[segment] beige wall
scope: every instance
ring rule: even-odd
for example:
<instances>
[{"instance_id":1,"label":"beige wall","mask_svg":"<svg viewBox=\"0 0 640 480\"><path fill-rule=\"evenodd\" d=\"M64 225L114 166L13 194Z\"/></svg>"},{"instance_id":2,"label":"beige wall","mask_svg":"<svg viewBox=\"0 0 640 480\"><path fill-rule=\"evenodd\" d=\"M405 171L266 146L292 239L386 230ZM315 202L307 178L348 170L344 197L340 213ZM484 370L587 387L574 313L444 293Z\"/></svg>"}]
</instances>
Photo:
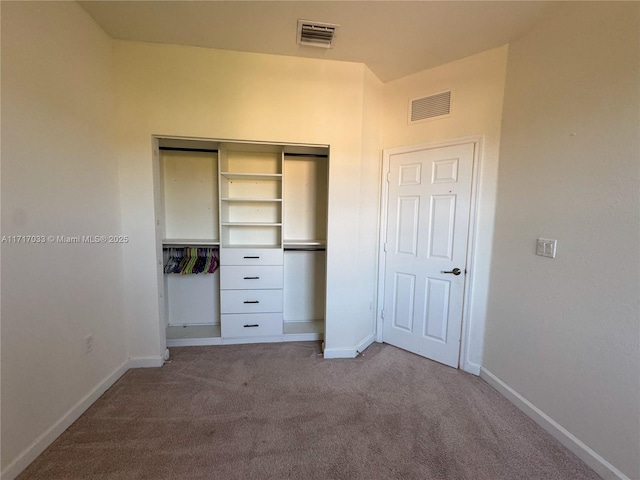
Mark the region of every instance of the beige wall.
<instances>
[{"instance_id":1,"label":"beige wall","mask_svg":"<svg viewBox=\"0 0 640 480\"><path fill-rule=\"evenodd\" d=\"M481 364L492 239L502 104L508 48L504 46L384 84L383 148L437 143L463 137L482 136L482 147L477 185L477 221L475 241L475 262L470 270L474 284L474 289L466 294L469 310L464 336L461 366L471 372L478 373ZM408 125L408 101L449 89L453 89L453 115L449 117Z\"/></svg>"},{"instance_id":2,"label":"beige wall","mask_svg":"<svg viewBox=\"0 0 640 480\"><path fill-rule=\"evenodd\" d=\"M639 311L639 134L639 4L607 2L603 3L571 3L510 47L501 147L495 238L483 366L631 479L640 478ZM558 239L556 260L534 255L537 236Z\"/></svg>"},{"instance_id":3,"label":"beige wall","mask_svg":"<svg viewBox=\"0 0 640 480\"><path fill-rule=\"evenodd\" d=\"M375 263L377 220L371 209L358 209L359 205L377 205L378 165L369 150L376 140L376 125L363 124L363 109L371 110L382 88L364 66L357 64L196 48L115 41L118 82L118 144L122 196L123 230L133 239L125 248L126 310L131 356L141 359L157 359L164 349L159 319L153 195L152 134L281 142L328 144L331 148L329 191L327 326L326 349L338 352L351 349L372 332L374 313L368 306L374 301L375 275L362 276L359 268L365 264L370 270ZM362 286L356 295L351 295L353 284Z\"/></svg>"},{"instance_id":4,"label":"beige wall","mask_svg":"<svg viewBox=\"0 0 640 480\"><path fill-rule=\"evenodd\" d=\"M118 173L113 141L112 41L76 3L22 2L2 2L2 133L2 235L64 235L114 235L120 233ZM2 244L2 277L1 334L2 472L9 478L32 459L22 455L47 445L37 440L56 425L68 412L127 361L125 329L122 317L122 251L117 244L56 244L49 241L45 244ZM84 336L94 335L94 350L85 356Z\"/></svg>"},{"instance_id":5,"label":"beige wall","mask_svg":"<svg viewBox=\"0 0 640 480\"><path fill-rule=\"evenodd\" d=\"M358 207L361 217L361 222L368 227L358 230L357 246L358 280L356 285L360 290L357 296L358 304L354 306L359 312L364 313L355 318L354 328L356 333L355 338L355 345L362 349L360 342L373 338L376 327L377 270L379 206L382 119L383 99L383 84L365 65L364 72L364 84L362 118L362 142L361 163L359 175L359 182L361 193ZM375 230L370 229L375 225Z\"/></svg>"},{"instance_id":6,"label":"beige wall","mask_svg":"<svg viewBox=\"0 0 640 480\"><path fill-rule=\"evenodd\" d=\"M433 143L469 136L482 137L473 279L462 367L473 372L484 366L631 478L639 478L638 351L638 235L638 4L571 4L517 42L382 85L365 65L110 40L75 3L2 3L2 234L81 235L123 233L131 239L122 249L107 245L2 245L2 470L20 465L21 453L131 356L139 364L159 363L165 345L159 316L153 180L152 135L163 135L327 144L331 145L326 349L345 356L374 332L381 148ZM407 126L408 100L453 87L453 117ZM550 260L532 255L537 235L559 239L558 259ZM91 332L95 337L94 353L84 355L84 337ZM509 60L502 140L501 123L507 56ZM496 217L496 189L499 151L501 159ZM489 324L483 358L485 318Z\"/></svg>"}]
</instances>

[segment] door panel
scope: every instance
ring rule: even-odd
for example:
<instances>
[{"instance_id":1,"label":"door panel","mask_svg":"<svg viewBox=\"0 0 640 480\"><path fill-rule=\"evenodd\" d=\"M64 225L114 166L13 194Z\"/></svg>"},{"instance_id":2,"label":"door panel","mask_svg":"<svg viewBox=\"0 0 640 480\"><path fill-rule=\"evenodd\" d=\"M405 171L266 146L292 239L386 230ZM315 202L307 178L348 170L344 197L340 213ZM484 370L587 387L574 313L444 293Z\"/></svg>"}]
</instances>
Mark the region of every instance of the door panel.
<instances>
[{"instance_id":1,"label":"door panel","mask_svg":"<svg viewBox=\"0 0 640 480\"><path fill-rule=\"evenodd\" d=\"M429 258L438 258L448 260L452 260L453 250L453 237L455 221L456 199L456 195L435 195L431 197L431 208L430 217L431 223L428 230L429 254Z\"/></svg>"},{"instance_id":2,"label":"door panel","mask_svg":"<svg viewBox=\"0 0 640 480\"><path fill-rule=\"evenodd\" d=\"M398 253L403 253L411 255L417 255L417 246L419 221L419 205L420 197L416 196L400 197L398 200L398 225L396 231L398 249Z\"/></svg>"},{"instance_id":3,"label":"door panel","mask_svg":"<svg viewBox=\"0 0 640 480\"><path fill-rule=\"evenodd\" d=\"M393 314L394 327L405 330L412 333L412 328L415 291L415 276L401 273L396 273L395 277L394 294L394 316Z\"/></svg>"},{"instance_id":4,"label":"door panel","mask_svg":"<svg viewBox=\"0 0 640 480\"><path fill-rule=\"evenodd\" d=\"M438 279L428 278L426 284L426 288L425 303L424 307L425 311L425 328L424 335L446 343L447 326L448 318L448 309L450 294L450 282Z\"/></svg>"},{"instance_id":5,"label":"door panel","mask_svg":"<svg viewBox=\"0 0 640 480\"><path fill-rule=\"evenodd\" d=\"M460 334L462 317L470 207L474 143L426 149L391 155L389 161L386 245L386 267L384 279L383 341L454 367L458 366ZM456 276L449 272L458 267L462 273Z\"/></svg>"}]
</instances>

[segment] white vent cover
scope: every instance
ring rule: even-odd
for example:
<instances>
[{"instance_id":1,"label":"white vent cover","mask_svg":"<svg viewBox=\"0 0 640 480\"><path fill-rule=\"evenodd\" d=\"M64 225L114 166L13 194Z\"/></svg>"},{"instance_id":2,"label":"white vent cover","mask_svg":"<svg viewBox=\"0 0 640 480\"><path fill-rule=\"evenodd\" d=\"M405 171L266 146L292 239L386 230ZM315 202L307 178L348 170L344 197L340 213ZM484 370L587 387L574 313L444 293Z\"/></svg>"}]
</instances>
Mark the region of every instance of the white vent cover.
<instances>
[{"instance_id":1,"label":"white vent cover","mask_svg":"<svg viewBox=\"0 0 640 480\"><path fill-rule=\"evenodd\" d=\"M325 48L332 48L335 37L336 31L339 25L326 23L317 22L302 20L298 20L297 33L297 43L301 45L313 46Z\"/></svg>"},{"instance_id":2,"label":"white vent cover","mask_svg":"<svg viewBox=\"0 0 640 480\"><path fill-rule=\"evenodd\" d=\"M409 107L409 123L413 123L443 117L451 114L451 108L452 92L449 90L425 97L411 100Z\"/></svg>"}]
</instances>

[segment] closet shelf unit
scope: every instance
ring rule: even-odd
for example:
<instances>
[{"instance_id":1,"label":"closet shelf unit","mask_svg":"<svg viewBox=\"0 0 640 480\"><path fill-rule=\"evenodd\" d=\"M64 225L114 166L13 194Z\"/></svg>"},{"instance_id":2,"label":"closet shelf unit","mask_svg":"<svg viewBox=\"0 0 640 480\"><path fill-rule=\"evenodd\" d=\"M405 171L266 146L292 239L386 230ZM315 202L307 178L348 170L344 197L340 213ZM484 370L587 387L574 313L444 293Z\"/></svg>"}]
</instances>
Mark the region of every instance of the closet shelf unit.
<instances>
[{"instance_id":1,"label":"closet shelf unit","mask_svg":"<svg viewBox=\"0 0 640 480\"><path fill-rule=\"evenodd\" d=\"M282 248L283 162L283 147L278 145L224 143L219 147L220 211L221 247L226 248L245 248L253 246L263 248Z\"/></svg>"},{"instance_id":2,"label":"closet shelf unit","mask_svg":"<svg viewBox=\"0 0 640 480\"><path fill-rule=\"evenodd\" d=\"M162 261L166 265L168 252L175 248L199 247L217 249L220 267L212 274L181 274L190 269L162 275L164 316L168 346L211 345L230 343L319 340L324 338L325 323L327 191L329 150L327 146L285 144L157 137L158 243L163 252Z\"/></svg>"}]
</instances>

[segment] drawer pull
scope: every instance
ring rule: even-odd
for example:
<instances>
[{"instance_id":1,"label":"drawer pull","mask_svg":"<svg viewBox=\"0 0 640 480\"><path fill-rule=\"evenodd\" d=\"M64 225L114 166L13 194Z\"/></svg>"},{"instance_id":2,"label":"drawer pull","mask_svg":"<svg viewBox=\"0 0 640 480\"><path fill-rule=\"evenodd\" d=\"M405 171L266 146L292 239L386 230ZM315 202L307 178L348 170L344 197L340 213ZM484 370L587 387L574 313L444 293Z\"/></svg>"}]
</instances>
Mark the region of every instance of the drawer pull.
<instances>
[{"instance_id":1,"label":"drawer pull","mask_svg":"<svg viewBox=\"0 0 640 480\"><path fill-rule=\"evenodd\" d=\"M260 277L258 276L255 276L251 277L245 277L243 278L249 280L252 279L260 279Z\"/></svg>"},{"instance_id":2,"label":"drawer pull","mask_svg":"<svg viewBox=\"0 0 640 480\"><path fill-rule=\"evenodd\" d=\"M248 324L244 325L244 328L248 328L259 327L259 324Z\"/></svg>"},{"instance_id":3,"label":"drawer pull","mask_svg":"<svg viewBox=\"0 0 640 480\"><path fill-rule=\"evenodd\" d=\"M261 257L257 256L245 256L242 258L247 259L258 259Z\"/></svg>"},{"instance_id":4,"label":"drawer pull","mask_svg":"<svg viewBox=\"0 0 640 480\"><path fill-rule=\"evenodd\" d=\"M257 301L244 301L244 304L259 304L259 301L255 300Z\"/></svg>"}]
</instances>

